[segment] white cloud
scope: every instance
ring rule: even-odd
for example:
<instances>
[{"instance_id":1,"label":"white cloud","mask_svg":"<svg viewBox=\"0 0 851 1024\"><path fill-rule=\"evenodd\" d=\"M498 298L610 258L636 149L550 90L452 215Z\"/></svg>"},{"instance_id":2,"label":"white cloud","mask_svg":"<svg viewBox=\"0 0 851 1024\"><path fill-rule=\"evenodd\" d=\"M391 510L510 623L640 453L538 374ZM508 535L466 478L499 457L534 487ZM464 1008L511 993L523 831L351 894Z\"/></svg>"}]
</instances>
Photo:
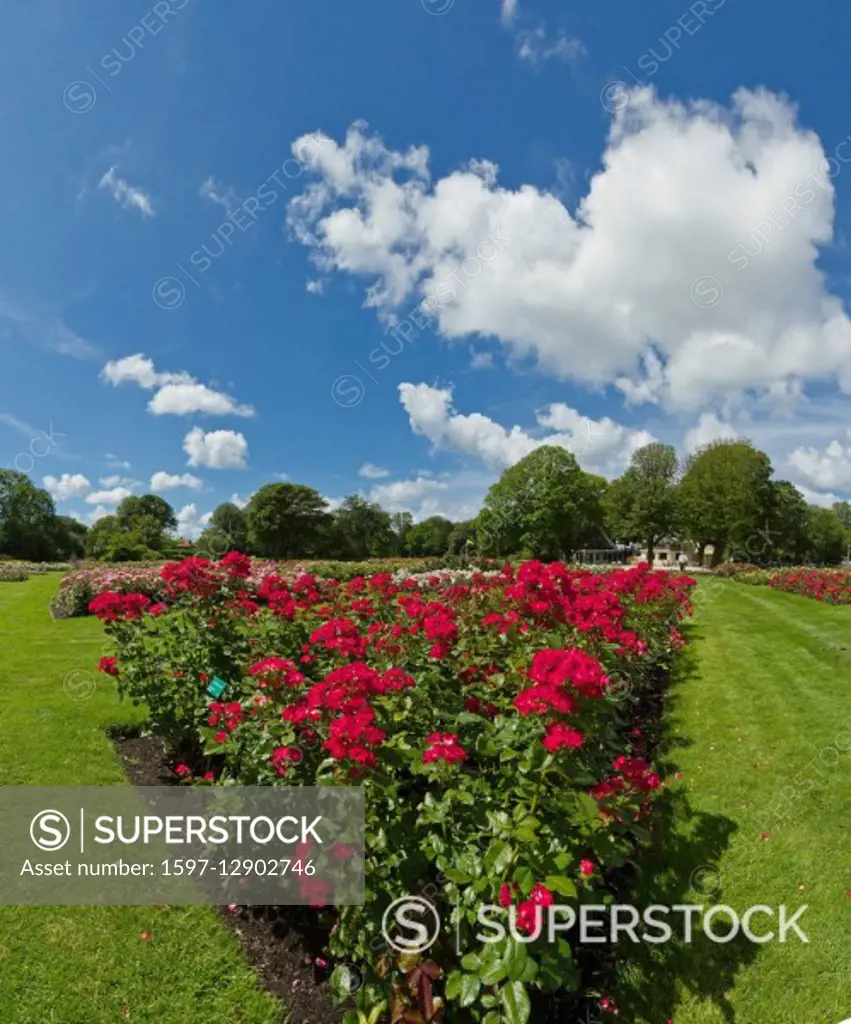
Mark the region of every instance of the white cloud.
<instances>
[{"instance_id":1,"label":"white cloud","mask_svg":"<svg viewBox=\"0 0 851 1024\"><path fill-rule=\"evenodd\" d=\"M222 207L229 217L238 204L238 200L233 186L225 186L211 175L201 185L199 193L202 197Z\"/></svg>"},{"instance_id":2,"label":"white cloud","mask_svg":"<svg viewBox=\"0 0 851 1024\"><path fill-rule=\"evenodd\" d=\"M195 504L191 503L182 507L176 514L178 524L175 532L179 536L196 541L211 520L212 512L200 514Z\"/></svg>"},{"instance_id":3,"label":"white cloud","mask_svg":"<svg viewBox=\"0 0 851 1024\"><path fill-rule=\"evenodd\" d=\"M150 390L171 383L191 383L195 381L188 373L163 373L156 370L153 360L141 353L110 361L104 366L101 372L101 378L115 385L127 382L135 383L145 389Z\"/></svg>"},{"instance_id":4,"label":"white cloud","mask_svg":"<svg viewBox=\"0 0 851 1024\"><path fill-rule=\"evenodd\" d=\"M830 507L835 503L845 499L833 493L827 493L815 491L801 484L796 486L808 503L822 507Z\"/></svg>"},{"instance_id":5,"label":"white cloud","mask_svg":"<svg viewBox=\"0 0 851 1024\"><path fill-rule=\"evenodd\" d=\"M172 489L181 488L188 488L199 492L203 487L203 481L198 477L188 473L180 474L172 474L162 471L158 471L151 476L150 487L153 492L161 492Z\"/></svg>"},{"instance_id":6,"label":"white cloud","mask_svg":"<svg viewBox=\"0 0 851 1024\"><path fill-rule=\"evenodd\" d=\"M213 390L201 383L166 384L157 392L148 404L148 411L155 415L163 415L167 414L180 415L199 413L214 415L231 415L250 417L254 415L254 409L250 406L237 404L230 396Z\"/></svg>"},{"instance_id":7,"label":"white cloud","mask_svg":"<svg viewBox=\"0 0 851 1024\"><path fill-rule=\"evenodd\" d=\"M99 183L99 188L108 190L115 200L125 208L136 210L146 217L153 217L155 213L150 197L143 189L131 185L125 180L119 177L116 173L117 168L113 166L104 174Z\"/></svg>"},{"instance_id":8,"label":"white cloud","mask_svg":"<svg viewBox=\"0 0 851 1024\"><path fill-rule=\"evenodd\" d=\"M580 40L569 36L566 32L560 31L549 37L543 25L535 29L528 29L517 32L518 57L537 67L548 60L557 59L569 64L574 61L586 51Z\"/></svg>"},{"instance_id":9,"label":"white cloud","mask_svg":"<svg viewBox=\"0 0 851 1024\"><path fill-rule=\"evenodd\" d=\"M455 522L474 518L480 509L488 488L495 481L491 474L462 472L444 475L438 478L420 472L415 478L375 486L369 493L369 498L391 512L410 512L417 522L438 514Z\"/></svg>"},{"instance_id":10,"label":"white cloud","mask_svg":"<svg viewBox=\"0 0 851 1024\"><path fill-rule=\"evenodd\" d=\"M834 488L844 491L851 490L851 446L844 446L839 440L832 440L822 451L813 447L801 446L794 449L788 457L789 465L801 479L819 489L829 489ZM847 436L851 439L851 430Z\"/></svg>"},{"instance_id":11,"label":"white cloud","mask_svg":"<svg viewBox=\"0 0 851 1024\"><path fill-rule=\"evenodd\" d=\"M102 505L99 505L94 509L85 517L80 521L86 521L91 525L93 525L101 519L114 513Z\"/></svg>"},{"instance_id":12,"label":"white cloud","mask_svg":"<svg viewBox=\"0 0 851 1024\"><path fill-rule=\"evenodd\" d=\"M501 19L504 25L511 25L514 21L518 12L518 0L500 0L501 4Z\"/></svg>"},{"instance_id":13,"label":"white cloud","mask_svg":"<svg viewBox=\"0 0 851 1024\"><path fill-rule=\"evenodd\" d=\"M323 294L324 290L324 282L320 279L307 280L306 288L307 292L313 294Z\"/></svg>"},{"instance_id":14,"label":"white cloud","mask_svg":"<svg viewBox=\"0 0 851 1024\"><path fill-rule=\"evenodd\" d=\"M132 495L132 491L124 487L119 486L111 489L92 492L86 496L85 500L88 504L101 505L117 505L126 498Z\"/></svg>"},{"instance_id":15,"label":"white cloud","mask_svg":"<svg viewBox=\"0 0 851 1024\"><path fill-rule=\"evenodd\" d=\"M739 435L737 431L730 423L722 422L714 413L708 412L701 414L696 425L687 431L684 438L684 448L686 453L690 454L699 448L717 440L735 440Z\"/></svg>"},{"instance_id":16,"label":"white cloud","mask_svg":"<svg viewBox=\"0 0 851 1024\"><path fill-rule=\"evenodd\" d=\"M424 436L437 447L473 456L494 469L503 469L514 464L541 445L557 445L572 452L585 470L611 477L622 472L634 451L656 439L648 431L623 426L606 417L595 421L563 403L554 403L537 414L538 427L549 432L536 437L516 425L508 429L481 413L461 415L452 408L452 388L437 388L424 384L399 384L400 401L408 414L412 431Z\"/></svg>"},{"instance_id":17,"label":"white cloud","mask_svg":"<svg viewBox=\"0 0 851 1024\"><path fill-rule=\"evenodd\" d=\"M369 462L365 462L358 471L360 476L370 479L378 479L386 477L390 475L390 471L386 469L373 464Z\"/></svg>"},{"instance_id":18,"label":"white cloud","mask_svg":"<svg viewBox=\"0 0 851 1024\"><path fill-rule=\"evenodd\" d=\"M141 485L139 481L119 475L112 475L100 478L99 482L102 488L109 488L122 487L132 490Z\"/></svg>"},{"instance_id":19,"label":"white cloud","mask_svg":"<svg viewBox=\"0 0 851 1024\"><path fill-rule=\"evenodd\" d=\"M474 370L481 370L493 368L493 353L486 351L478 351L472 350L471 355L470 368Z\"/></svg>"},{"instance_id":20,"label":"white cloud","mask_svg":"<svg viewBox=\"0 0 851 1024\"><path fill-rule=\"evenodd\" d=\"M213 469L245 469L248 450L247 440L241 433L224 430L213 431L205 433L201 428L195 427L185 437L183 447L189 456L188 465L195 467L205 467Z\"/></svg>"},{"instance_id":21,"label":"white cloud","mask_svg":"<svg viewBox=\"0 0 851 1024\"><path fill-rule=\"evenodd\" d=\"M247 497L248 498L242 496L237 493L233 493L230 499L231 503L240 509L244 509L248 506L251 496Z\"/></svg>"},{"instance_id":22,"label":"white cloud","mask_svg":"<svg viewBox=\"0 0 851 1024\"><path fill-rule=\"evenodd\" d=\"M499 187L493 166L480 161L433 181L428 174L428 149L390 150L362 124L352 125L342 145L325 136L318 160L306 171L317 179L290 203L290 222L318 266L366 279L366 303L390 319L426 296L435 331L447 339L497 338L514 358L534 358L542 371L595 387L615 383L634 400L656 401L671 409L698 411L722 400L792 388L794 381L834 382L851 394L851 325L841 299L830 291L817 261L820 247L833 240L835 191L823 167L825 151L816 134L797 125L797 111L783 98L763 90L738 90L728 108L704 100L684 103L659 99L650 88L624 93L627 105L614 116L600 167L572 214L555 195L533 186ZM831 167L841 167L838 147Z\"/></svg>"},{"instance_id":23,"label":"white cloud","mask_svg":"<svg viewBox=\"0 0 851 1024\"><path fill-rule=\"evenodd\" d=\"M158 372L152 359L138 352L137 354L108 362L101 371L101 378L115 386L130 381L147 390L157 390L146 407L152 415L185 415L197 413L213 415L233 415L250 418L256 411L249 405L240 405L231 396L215 390L200 382L184 371L176 372Z\"/></svg>"},{"instance_id":24,"label":"white cloud","mask_svg":"<svg viewBox=\"0 0 851 1024\"><path fill-rule=\"evenodd\" d=\"M106 453L105 457L108 467L114 469L121 469L125 470L131 468L131 464L127 461L112 453Z\"/></svg>"},{"instance_id":25,"label":"white cloud","mask_svg":"<svg viewBox=\"0 0 851 1024\"><path fill-rule=\"evenodd\" d=\"M64 501L71 498L82 497L91 490L91 483L83 474L62 474L60 478L50 475L43 477L43 485L50 495L58 501Z\"/></svg>"}]
</instances>

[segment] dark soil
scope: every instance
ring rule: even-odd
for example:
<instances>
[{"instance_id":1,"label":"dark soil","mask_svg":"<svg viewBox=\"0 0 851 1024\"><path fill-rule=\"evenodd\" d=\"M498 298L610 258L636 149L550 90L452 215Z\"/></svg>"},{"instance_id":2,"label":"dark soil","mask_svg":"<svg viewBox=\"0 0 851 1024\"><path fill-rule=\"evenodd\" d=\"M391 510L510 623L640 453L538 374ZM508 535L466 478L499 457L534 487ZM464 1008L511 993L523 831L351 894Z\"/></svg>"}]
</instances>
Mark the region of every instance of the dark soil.
<instances>
[{"instance_id":1,"label":"dark soil","mask_svg":"<svg viewBox=\"0 0 851 1024\"><path fill-rule=\"evenodd\" d=\"M224 907L217 907L224 922L236 935L248 960L258 973L265 987L283 1002L293 1024L335 1024L342 1019L342 1009L334 1008L327 980L331 970L321 970L315 963L316 958L331 960L325 949L329 928L318 926L311 928L303 919L303 907L241 907L233 912ZM137 734L119 734L111 737L129 780L136 786L176 785L178 781L170 767L171 761L161 740Z\"/></svg>"}]
</instances>

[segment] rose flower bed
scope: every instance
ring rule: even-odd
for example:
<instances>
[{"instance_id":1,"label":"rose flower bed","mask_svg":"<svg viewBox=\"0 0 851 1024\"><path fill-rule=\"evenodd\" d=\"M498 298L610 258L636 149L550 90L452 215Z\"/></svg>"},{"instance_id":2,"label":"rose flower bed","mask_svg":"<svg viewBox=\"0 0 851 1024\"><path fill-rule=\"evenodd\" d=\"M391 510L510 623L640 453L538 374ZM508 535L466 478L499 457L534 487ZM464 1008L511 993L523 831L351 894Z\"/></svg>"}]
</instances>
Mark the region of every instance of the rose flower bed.
<instances>
[{"instance_id":1,"label":"rose flower bed","mask_svg":"<svg viewBox=\"0 0 851 1024\"><path fill-rule=\"evenodd\" d=\"M826 570L803 567L784 570L773 573L767 582L771 588L790 592L832 604L851 604L851 573L843 570Z\"/></svg>"},{"instance_id":2,"label":"rose flower bed","mask_svg":"<svg viewBox=\"0 0 851 1024\"><path fill-rule=\"evenodd\" d=\"M161 570L168 605L143 595L103 593L91 605L115 641L115 656L101 662L123 695L148 706L152 727L181 759L175 770L189 784L358 785L366 791L366 905L302 911L325 921L331 957L359 967L366 980L344 1020L528 1022L534 991L581 992L583 984L574 946L560 933L555 943L534 935L543 907L602 899L608 874L626 865L654 825L654 799L662 783L647 760L647 735L640 718L641 697L659 689L683 640L676 626L688 610L693 579L640 567L597 574L533 562L461 583L436 580L426 588L386 573L342 583L303 575L290 580L268 575L254 593L245 588L252 571L251 559L232 553L215 565L195 557ZM423 956L396 954L381 937L382 915L393 899L426 892L442 915L444 936ZM497 903L515 916L516 932L491 945L476 940L478 907ZM214 675L228 682L227 691L215 700L206 694ZM346 967L331 975L342 1000L345 995Z\"/></svg>"}]
</instances>

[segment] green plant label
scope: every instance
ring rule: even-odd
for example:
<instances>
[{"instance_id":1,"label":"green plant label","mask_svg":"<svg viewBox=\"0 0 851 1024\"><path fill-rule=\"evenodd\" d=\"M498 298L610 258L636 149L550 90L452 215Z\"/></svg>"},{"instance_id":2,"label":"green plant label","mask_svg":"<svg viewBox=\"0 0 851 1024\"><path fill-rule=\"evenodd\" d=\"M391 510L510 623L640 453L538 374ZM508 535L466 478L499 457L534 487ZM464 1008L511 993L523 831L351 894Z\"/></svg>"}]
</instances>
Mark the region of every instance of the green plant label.
<instances>
[{"instance_id":1,"label":"green plant label","mask_svg":"<svg viewBox=\"0 0 851 1024\"><path fill-rule=\"evenodd\" d=\"M209 696L215 699L219 698L223 693L227 687L228 684L223 680L216 676L209 685L207 689Z\"/></svg>"}]
</instances>

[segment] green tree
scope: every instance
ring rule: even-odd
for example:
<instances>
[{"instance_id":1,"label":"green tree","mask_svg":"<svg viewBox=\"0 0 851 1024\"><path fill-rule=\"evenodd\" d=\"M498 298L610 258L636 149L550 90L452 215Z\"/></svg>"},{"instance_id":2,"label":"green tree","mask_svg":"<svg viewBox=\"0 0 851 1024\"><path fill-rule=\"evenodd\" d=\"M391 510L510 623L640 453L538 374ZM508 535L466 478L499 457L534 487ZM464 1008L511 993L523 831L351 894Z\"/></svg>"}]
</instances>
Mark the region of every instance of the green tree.
<instances>
[{"instance_id":1,"label":"green tree","mask_svg":"<svg viewBox=\"0 0 851 1024\"><path fill-rule=\"evenodd\" d=\"M573 455L561 447L546 445L539 447L506 471L490 489L478 519L479 542L483 550L502 556L524 550L539 558L558 558L569 554L582 544L590 542L602 523L601 499L605 489L605 480L582 471Z\"/></svg>"},{"instance_id":2,"label":"green tree","mask_svg":"<svg viewBox=\"0 0 851 1024\"><path fill-rule=\"evenodd\" d=\"M808 548L807 533L809 518L808 506L803 496L794 485L786 481L772 481L770 485L770 497L766 529L746 542L744 552L746 559L753 562L800 562L806 557Z\"/></svg>"},{"instance_id":3,"label":"green tree","mask_svg":"<svg viewBox=\"0 0 851 1024\"><path fill-rule=\"evenodd\" d=\"M395 544L394 553L398 555L403 555L406 550L406 541L407 535L413 526L413 516L409 511L391 513L391 528L395 538L394 542Z\"/></svg>"},{"instance_id":4,"label":"green tree","mask_svg":"<svg viewBox=\"0 0 851 1024\"><path fill-rule=\"evenodd\" d=\"M808 509L807 534L807 553L810 560L821 565L839 565L845 557L847 552L847 535L845 527L832 509L818 507L810 505Z\"/></svg>"},{"instance_id":5,"label":"green tree","mask_svg":"<svg viewBox=\"0 0 851 1024\"><path fill-rule=\"evenodd\" d=\"M448 540L447 550L450 554L463 555L472 553L476 550L478 525L476 519L456 523L453 527Z\"/></svg>"},{"instance_id":6,"label":"green tree","mask_svg":"<svg viewBox=\"0 0 851 1024\"><path fill-rule=\"evenodd\" d=\"M647 546L648 560L652 563L656 543L671 533L676 528L677 508L675 484L678 468L678 459L673 447L655 442L636 450L628 468L621 477L610 485L603 501L606 525L619 541L641 541Z\"/></svg>"},{"instance_id":7,"label":"green tree","mask_svg":"<svg viewBox=\"0 0 851 1024\"><path fill-rule=\"evenodd\" d=\"M728 553L744 553L766 529L771 506L771 462L766 454L758 450L747 440L713 441L689 457L678 490L679 518L685 533L696 545L700 562L706 545L712 544L714 548L713 562L718 563Z\"/></svg>"},{"instance_id":8,"label":"green tree","mask_svg":"<svg viewBox=\"0 0 851 1024\"><path fill-rule=\"evenodd\" d=\"M159 495L148 494L141 496L130 495L117 506L115 518L118 531L123 535L118 543L121 548L131 551L142 551L153 554L160 552L168 545L167 533L175 530L178 524L176 515L171 505ZM124 560L123 558L116 557L109 559L115 561ZM138 557L148 557L144 554Z\"/></svg>"},{"instance_id":9,"label":"green tree","mask_svg":"<svg viewBox=\"0 0 851 1024\"><path fill-rule=\"evenodd\" d=\"M315 490L304 485L288 483L273 483L260 488L252 497L246 510L249 547L259 556L273 558L294 558L311 556L317 552L323 533L330 520L325 499Z\"/></svg>"},{"instance_id":10,"label":"green tree","mask_svg":"<svg viewBox=\"0 0 851 1024\"><path fill-rule=\"evenodd\" d=\"M199 554L217 561L230 551L246 552L248 548L248 533L247 518L245 512L232 502L225 502L216 507L211 516L209 524L198 540L197 547Z\"/></svg>"},{"instance_id":11,"label":"green tree","mask_svg":"<svg viewBox=\"0 0 851 1024\"><path fill-rule=\"evenodd\" d=\"M56 524L55 504L49 493L36 487L25 474L12 470L0 470L0 553L27 560L44 561L50 560L55 556Z\"/></svg>"},{"instance_id":12,"label":"green tree","mask_svg":"<svg viewBox=\"0 0 851 1024\"><path fill-rule=\"evenodd\" d=\"M87 526L70 516L56 516L53 531L54 557L60 560L77 559L84 557L86 548Z\"/></svg>"},{"instance_id":13,"label":"green tree","mask_svg":"<svg viewBox=\"0 0 851 1024\"><path fill-rule=\"evenodd\" d=\"M370 502L358 495L349 495L334 514L334 531L341 547L343 557L358 559L387 556L393 553L396 543L390 515L377 504Z\"/></svg>"},{"instance_id":14,"label":"green tree","mask_svg":"<svg viewBox=\"0 0 851 1024\"><path fill-rule=\"evenodd\" d=\"M452 522L442 516L432 516L416 524L406 533L406 549L408 554L415 556L439 556L445 554L447 550L449 538L453 528Z\"/></svg>"}]
</instances>

